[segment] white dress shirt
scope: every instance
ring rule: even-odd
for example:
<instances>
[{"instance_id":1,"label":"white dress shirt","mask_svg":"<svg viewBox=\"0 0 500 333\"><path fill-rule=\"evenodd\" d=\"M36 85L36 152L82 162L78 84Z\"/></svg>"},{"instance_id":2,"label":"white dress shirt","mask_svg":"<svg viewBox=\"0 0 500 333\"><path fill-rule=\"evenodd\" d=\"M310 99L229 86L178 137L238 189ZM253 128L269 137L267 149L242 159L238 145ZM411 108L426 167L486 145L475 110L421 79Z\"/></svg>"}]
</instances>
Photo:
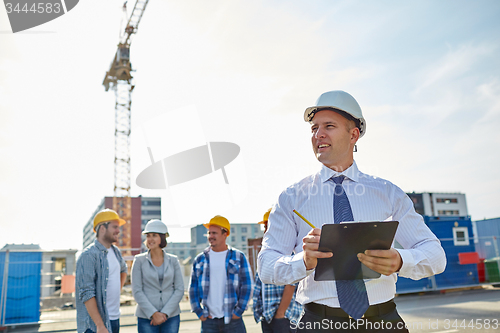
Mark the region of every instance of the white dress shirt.
<instances>
[{"instance_id":1,"label":"white dress shirt","mask_svg":"<svg viewBox=\"0 0 500 333\"><path fill-rule=\"evenodd\" d=\"M333 195L335 184L329 178L343 174L346 177L342 184L349 200L355 221L399 221L395 239L405 249L398 249L403 263L398 275L416 280L441 273L446 265L446 258L440 242L425 224L421 215L416 213L411 199L398 187L386 180L362 173L354 162L348 169L341 173L336 172L325 166L318 172L287 188L280 196L269 217L269 228L264 237L261 250L258 257L258 269L259 275L264 283L279 284L290 284L300 281L297 291L297 301L303 304L314 302L332 307L340 307L338 300L335 281L314 281L314 270L306 271L303 259L302 240L312 228L298 217L292 210L296 210L318 228L325 224L334 223L333 210ZM397 273L387 276L382 275L381 278L365 280L368 297L370 304L379 304L394 298L396 290Z\"/></svg>"}]
</instances>

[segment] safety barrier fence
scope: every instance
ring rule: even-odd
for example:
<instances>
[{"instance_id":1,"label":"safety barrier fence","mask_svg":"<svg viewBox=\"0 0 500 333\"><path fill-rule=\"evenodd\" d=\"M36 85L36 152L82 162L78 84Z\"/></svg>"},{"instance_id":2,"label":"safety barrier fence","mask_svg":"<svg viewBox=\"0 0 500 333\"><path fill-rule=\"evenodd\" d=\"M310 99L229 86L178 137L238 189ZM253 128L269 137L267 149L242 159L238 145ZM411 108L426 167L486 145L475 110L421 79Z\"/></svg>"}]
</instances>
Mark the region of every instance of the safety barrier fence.
<instances>
[{"instance_id":1,"label":"safety barrier fence","mask_svg":"<svg viewBox=\"0 0 500 333\"><path fill-rule=\"evenodd\" d=\"M18 250L1 250L0 255L0 327L52 322L76 321L74 278L76 265L75 250L64 251ZM485 244L490 250L489 254L492 258L479 258L479 262L463 260L459 254L463 252L453 244L454 239L440 239L447 254L447 267L444 273L416 281L399 277L397 284L397 293L401 294L478 286L486 284L500 284L500 276L499 272L500 260L498 253L500 237L496 236L490 236L475 240L479 244ZM122 316L133 316L135 309L130 285L126 285L122 293L121 304L121 310ZM240 249L245 252L254 272L257 266L257 257L261 245L252 245ZM192 261L191 257L183 258L179 256L186 291L188 287ZM193 253L202 251L198 248L189 248L187 252ZM132 257L128 257L128 264L130 269ZM183 311L190 311L187 306Z\"/></svg>"}]
</instances>

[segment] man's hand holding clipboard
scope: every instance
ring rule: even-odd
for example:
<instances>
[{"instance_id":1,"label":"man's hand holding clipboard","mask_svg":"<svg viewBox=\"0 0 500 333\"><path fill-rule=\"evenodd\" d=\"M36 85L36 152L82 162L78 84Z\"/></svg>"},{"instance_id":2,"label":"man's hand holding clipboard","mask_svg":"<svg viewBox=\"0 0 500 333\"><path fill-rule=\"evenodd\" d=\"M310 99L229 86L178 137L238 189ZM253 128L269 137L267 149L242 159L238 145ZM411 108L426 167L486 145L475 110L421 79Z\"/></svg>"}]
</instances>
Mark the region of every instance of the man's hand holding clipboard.
<instances>
[{"instance_id":1,"label":"man's hand holding clipboard","mask_svg":"<svg viewBox=\"0 0 500 333\"><path fill-rule=\"evenodd\" d=\"M306 270L310 270L316 268L317 264L318 258L329 258L334 255L330 252L324 252L318 251L321 233L321 229L317 228L313 228L303 239L303 245L304 255L303 257L306 268Z\"/></svg>"},{"instance_id":2,"label":"man's hand holding clipboard","mask_svg":"<svg viewBox=\"0 0 500 333\"><path fill-rule=\"evenodd\" d=\"M294 212L313 228L303 239L304 261L307 270L317 268L319 258L321 262L315 273L315 280L331 280L335 279L334 269L340 279L373 278L379 277L379 274L389 275L398 271L402 265L402 260L398 251L391 247L398 221L380 222L368 222L337 224L328 224L323 226L328 236L321 241L322 229L316 228L294 209Z\"/></svg>"},{"instance_id":3,"label":"man's hand holding clipboard","mask_svg":"<svg viewBox=\"0 0 500 333\"><path fill-rule=\"evenodd\" d=\"M363 253L358 254L358 259L367 267L374 271L387 276L399 271L402 265L402 259L398 251L393 248L388 249L390 250L367 250Z\"/></svg>"},{"instance_id":4,"label":"man's hand holding clipboard","mask_svg":"<svg viewBox=\"0 0 500 333\"><path fill-rule=\"evenodd\" d=\"M321 233L321 229L317 228L306 219L298 212L295 210L293 210L301 219L313 228L303 239L303 246L304 254L303 259L305 264L306 270L310 270L316 268L318 258L330 258L333 254L330 252L322 252L318 251Z\"/></svg>"}]
</instances>

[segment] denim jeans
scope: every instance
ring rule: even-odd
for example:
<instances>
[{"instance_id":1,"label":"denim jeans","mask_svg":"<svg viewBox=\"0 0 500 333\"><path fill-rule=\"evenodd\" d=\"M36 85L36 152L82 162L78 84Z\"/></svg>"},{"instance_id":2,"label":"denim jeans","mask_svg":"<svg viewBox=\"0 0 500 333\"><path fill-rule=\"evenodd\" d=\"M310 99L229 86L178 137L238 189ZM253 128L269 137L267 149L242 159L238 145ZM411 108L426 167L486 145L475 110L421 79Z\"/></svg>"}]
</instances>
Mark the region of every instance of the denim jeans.
<instances>
[{"instance_id":1,"label":"denim jeans","mask_svg":"<svg viewBox=\"0 0 500 333\"><path fill-rule=\"evenodd\" d=\"M120 323L119 319L115 320L110 320L111 324L112 333L119 333L120 327Z\"/></svg>"},{"instance_id":2,"label":"denim jeans","mask_svg":"<svg viewBox=\"0 0 500 333\"><path fill-rule=\"evenodd\" d=\"M120 327L120 323L119 319L115 320L110 320L112 332L108 332L111 333L119 333ZM88 329L84 332L87 333L96 333L90 329Z\"/></svg>"},{"instance_id":3,"label":"denim jeans","mask_svg":"<svg viewBox=\"0 0 500 333\"><path fill-rule=\"evenodd\" d=\"M179 332L180 320L180 316L179 315L172 317L168 317L166 321L160 325L154 326L150 324L151 321L152 320L138 317L138 325L137 325L139 333L175 333Z\"/></svg>"},{"instance_id":4,"label":"denim jeans","mask_svg":"<svg viewBox=\"0 0 500 333\"><path fill-rule=\"evenodd\" d=\"M201 333L246 333L246 328L242 318L236 319L231 319L229 324L224 324L224 318L217 318L213 319L207 318L206 320L201 322Z\"/></svg>"}]
</instances>

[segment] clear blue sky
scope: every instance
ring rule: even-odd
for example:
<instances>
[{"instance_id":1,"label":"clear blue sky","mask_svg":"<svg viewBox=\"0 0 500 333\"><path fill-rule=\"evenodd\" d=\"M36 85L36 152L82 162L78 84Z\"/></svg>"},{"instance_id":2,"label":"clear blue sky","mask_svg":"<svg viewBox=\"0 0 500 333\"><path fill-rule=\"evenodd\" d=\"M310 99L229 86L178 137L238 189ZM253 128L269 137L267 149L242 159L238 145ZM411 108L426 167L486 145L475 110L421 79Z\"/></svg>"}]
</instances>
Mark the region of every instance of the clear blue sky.
<instances>
[{"instance_id":1,"label":"clear blue sky","mask_svg":"<svg viewBox=\"0 0 500 333\"><path fill-rule=\"evenodd\" d=\"M337 89L348 91L359 101L367 121L367 134L360 140L355 158L361 170L390 180L406 191L465 192L472 219L500 217L500 155L497 150L500 144L500 2L496 1L228 1L179 1L151 0L132 44L131 55L136 74L132 108L132 194L164 197L163 218L171 227L172 242L189 240L188 226L206 222L217 209L232 222L257 222L285 187L320 168L311 151L308 125L302 121L303 109L311 105L322 92ZM114 121L114 94L105 92L101 82L115 52L119 34L122 1L84 0L64 16L22 33L12 34L4 7L0 6L0 245L7 243L38 243L44 248L81 248L83 227L103 196L113 195ZM238 192L229 205L207 207L202 198L214 199L215 193L202 187L211 182L219 184L221 173L170 191L147 191L134 186L137 175L150 164L145 144L187 149L193 141L231 141L241 146L241 153L229 171L236 187L216 190ZM193 104L198 113L182 111L153 138L143 136L151 119ZM191 202L178 199L197 188Z\"/></svg>"}]
</instances>

